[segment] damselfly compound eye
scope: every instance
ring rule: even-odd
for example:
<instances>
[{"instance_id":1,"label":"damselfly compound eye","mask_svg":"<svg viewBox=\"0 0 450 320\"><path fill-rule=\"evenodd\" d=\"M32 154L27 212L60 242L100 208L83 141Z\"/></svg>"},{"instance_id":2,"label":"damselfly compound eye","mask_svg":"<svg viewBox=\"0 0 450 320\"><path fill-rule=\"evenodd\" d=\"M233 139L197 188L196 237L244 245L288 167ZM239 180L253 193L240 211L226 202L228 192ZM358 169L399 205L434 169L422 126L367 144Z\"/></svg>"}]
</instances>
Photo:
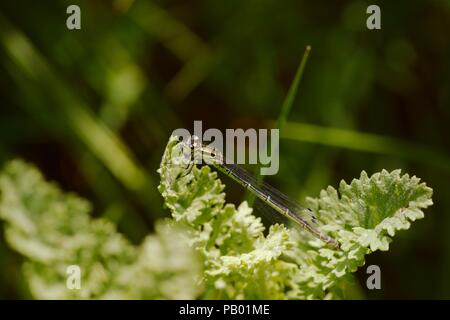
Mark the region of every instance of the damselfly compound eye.
<instances>
[{"instance_id":1,"label":"damselfly compound eye","mask_svg":"<svg viewBox=\"0 0 450 320\"><path fill-rule=\"evenodd\" d=\"M194 149L199 146L199 137L195 135L192 135L190 139L190 145L191 149Z\"/></svg>"}]
</instances>

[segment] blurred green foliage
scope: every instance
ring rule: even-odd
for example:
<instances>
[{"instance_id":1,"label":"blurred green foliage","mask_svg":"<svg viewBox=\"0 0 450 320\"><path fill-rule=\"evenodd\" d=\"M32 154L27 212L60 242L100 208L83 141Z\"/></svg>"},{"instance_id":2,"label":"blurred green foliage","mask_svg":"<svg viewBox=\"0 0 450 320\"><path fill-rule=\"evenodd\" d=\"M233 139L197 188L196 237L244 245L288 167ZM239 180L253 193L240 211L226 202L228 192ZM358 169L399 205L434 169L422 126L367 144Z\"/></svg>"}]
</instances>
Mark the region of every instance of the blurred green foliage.
<instances>
[{"instance_id":1,"label":"blurred green foliage","mask_svg":"<svg viewBox=\"0 0 450 320\"><path fill-rule=\"evenodd\" d=\"M186 234L183 229L170 223L158 222L156 226L156 233L148 235L139 246L134 246L121 234L117 232L115 225L106 219L92 219L89 215L92 207L89 202L70 193L62 193L55 184L47 182L36 168L18 160L8 163L0 175L0 218L5 221L5 237L9 245L26 258L21 271L32 297L38 299L193 299L202 291L198 281L201 275L201 264L195 251L186 241ZM72 273L69 266L77 266L80 271L79 290L68 290L68 285L73 284L68 276Z\"/></svg>"},{"instance_id":2,"label":"blurred green foliage","mask_svg":"<svg viewBox=\"0 0 450 320\"><path fill-rule=\"evenodd\" d=\"M149 1L139 0L34 2L19 0L0 2L0 163L19 156L37 165L49 179L58 181L66 191L74 191L91 201L98 212L118 225L119 230L135 243L140 243L148 232L153 231L155 219L169 215L157 190L158 178L156 171L170 132L179 127L191 128L194 120L203 120L204 127L227 128L269 127L278 119L283 101L306 46L313 46L299 89L281 134L280 173L269 181L299 200L343 179L350 180L364 170L371 172L400 168L423 179L434 189L434 205L425 219L408 232L401 234L388 255L371 255L367 262L381 265L383 290L366 292L368 298L450 298L450 198L447 191L450 174L449 128L450 108L450 3L444 0L420 1L393 1L380 3L382 14L382 31L368 31L365 26L367 1L312 2L292 0L198 1ZM0 297L16 298L27 296L19 269L21 258L8 247L0 234ZM82 8L82 30L69 32L65 25L67 5L75 3ZM227 182L227 196L235 203L243 197L239 187ZM368 275L361 272L361 282Z\"/></svg>"}]
</instances>

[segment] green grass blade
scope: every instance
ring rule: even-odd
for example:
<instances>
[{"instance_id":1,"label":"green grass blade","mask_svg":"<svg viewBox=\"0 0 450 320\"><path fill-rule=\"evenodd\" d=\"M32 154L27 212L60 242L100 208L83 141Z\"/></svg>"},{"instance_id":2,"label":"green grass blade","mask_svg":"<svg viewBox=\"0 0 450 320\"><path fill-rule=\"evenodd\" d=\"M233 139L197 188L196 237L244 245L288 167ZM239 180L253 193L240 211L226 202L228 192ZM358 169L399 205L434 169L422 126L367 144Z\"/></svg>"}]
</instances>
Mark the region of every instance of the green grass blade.
<instances>
[{"instance_id":1,"label":"green grass blade","mask_svg":"<svg viewBox=\"0 0 450 320\"><path fill-rule=\"evenodd\" d=\"M292 82L287 95L284 101L277 121L274 128L278 128L281 132L287 120L288 116L292 108L293 103L297 94L303 75L305 68L311 49L312 48L308 45L305 50L304 54L295 75L293 82Z\"/></svg>"},{"instance_id":2,"label":"green grass blade","mask_svg":"<svg viewBox=\"0 0 450 320\"><path fill-rule=\"evenodd\" d=\"M286 123L285 130L280 133L280 137L284 139L330 146L371 153L395 156L401 158L415 161L430 165L450 173L450 156L446 153L427 146L412 143L402 140L390 137L375 134L363 133L351 130L325 127L303 123L292 123Z\"/></svg>"},{"instance_id":3,"label":"green grass blade","mask_svg":"<svg viewBox=\"0 0 450 320\"><path fill-rule=\"evenodd\" d=\"M294 79L289 88L288 93L283 102L279 116L274 126L276 128L281 132L287 121L287 119L298 91L307 61L312 47L308 45L306 48L301 61L295 75ZM255 174L257 176L259 185L263 182L264 178L263 176L259 175L260 169L259 171L260 166L258 164ZM246 197L248 202L251 207L255 200L255 196L249 192Z\"/></svg>"}]
</instances>

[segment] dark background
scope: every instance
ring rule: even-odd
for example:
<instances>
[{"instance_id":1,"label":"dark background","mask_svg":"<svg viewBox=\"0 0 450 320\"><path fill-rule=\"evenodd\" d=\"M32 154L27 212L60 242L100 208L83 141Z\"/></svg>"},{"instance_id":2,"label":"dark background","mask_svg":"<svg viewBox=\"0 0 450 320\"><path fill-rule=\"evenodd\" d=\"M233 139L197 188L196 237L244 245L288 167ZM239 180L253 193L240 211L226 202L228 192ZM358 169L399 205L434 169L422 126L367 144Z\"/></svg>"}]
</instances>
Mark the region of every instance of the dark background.
<instances>
[{"instance_id":1,"label":"dark background","mask_svg":"<svg viewBox=\"0 0 450 320\"><path fill-rule=\"evenodd\" d=\"M67 191L74 191L93 202L96 216L105 216L118 224L119 230L137 244L152 228L154 219L169 215L157 190L159 161L170 134L176 128L192 128L194 120L202 120L204 128L267 128L279 116L282 104L306 46L311 45L312 49L298 93L281 135L280 172L269 179L276 187L302 202L305 196L315 196L328 185L338 186L340 179L349 181L365 170L370 174L383 169L398 169L421 178L434 189L434 206L426 211L426 218L414 224L409 231L399 233L389 251L368 256L367 263L380 265L382 272L382 290L366 292L367 298L450 298L450 201L449 197L450 159L449 125L450 115L450 1L299 1L295 0L149 1L0 1L0 163L19 157L36 164L48 179L55 180ZM29 296L20 269L22 258L7 246L0 230L0 298L23 298ZM70 31L66 28L66 8L70 3L81 6L82 30ZM370 3L381 6L382 30L366 29L366 8ZM228 199L233 202L241 201L243 193L239 186L225 179ZM363 287L367 276L362 267L358 274Z\"/></svg>"}]
</instances>

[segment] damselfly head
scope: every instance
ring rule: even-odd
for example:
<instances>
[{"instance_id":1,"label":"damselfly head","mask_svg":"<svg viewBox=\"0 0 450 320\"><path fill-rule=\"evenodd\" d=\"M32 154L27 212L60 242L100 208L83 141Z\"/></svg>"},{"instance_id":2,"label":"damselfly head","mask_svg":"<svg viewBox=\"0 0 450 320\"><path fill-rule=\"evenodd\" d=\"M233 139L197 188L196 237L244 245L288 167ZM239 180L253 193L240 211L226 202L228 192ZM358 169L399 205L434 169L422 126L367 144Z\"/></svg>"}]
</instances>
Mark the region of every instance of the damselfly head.
<instances>
[{"instance_id":1,"label":"damselfly head","mask_svg":"<svg viewBox=\"0 0 450 320\"><path fill-rule=\"evenodd\" d=\"M201 144L199 136L193 135L189 138L189 145L192 150L196 149L202 146L201 145Z\"/></svg>"},{"instance_id":2,"label":"damselfly head","mask_svg":"<svg viewBox=\"0 0 450 320\"><path fill-rule=\"evenodd\" d=\"M199 137L195 135L185 136L179 135L181 136L176 136L176 140L177 139L179 143L181 143L186 147L192 150L200 148L201 146L200 138Z\"/></svg>"},{"instance_id":3,"label":"damselfly head","mask_svg":"<svg viewBox=\"0 0 450 320\"><path fill-rule=\"evenodd\" d=\"M199 137L195 135L192 135L187 138L187 141L183 141L184 146L187 152L188 151L189 152L191 159L195 162L199 164L202 163L202 156L203 156L201 151L202 147L201 141Z\"/></svg>"}]
</instances>

